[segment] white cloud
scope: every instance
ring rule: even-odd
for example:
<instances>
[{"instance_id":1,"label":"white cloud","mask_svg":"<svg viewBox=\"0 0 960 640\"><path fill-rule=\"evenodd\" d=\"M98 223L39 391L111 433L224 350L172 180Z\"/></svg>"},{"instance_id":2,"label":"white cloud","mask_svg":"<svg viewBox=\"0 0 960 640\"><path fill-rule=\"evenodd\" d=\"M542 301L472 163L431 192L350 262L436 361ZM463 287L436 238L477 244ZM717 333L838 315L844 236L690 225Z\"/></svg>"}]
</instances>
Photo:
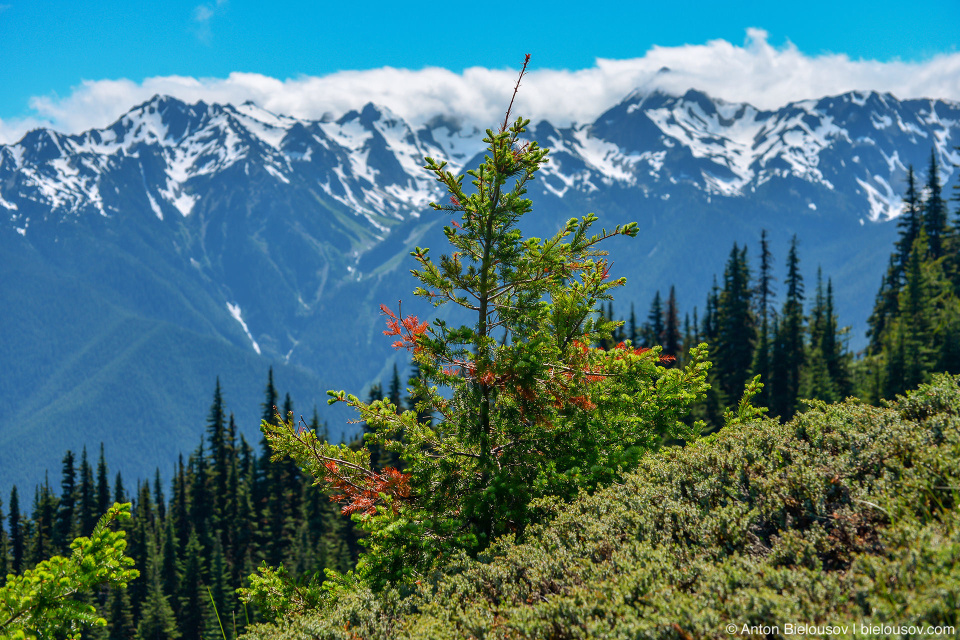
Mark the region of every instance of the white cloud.
<instances>
[{"instance_id":1,"label":"white cloud","mask_svg":"<svg viewBox=\"0 0 960 640\"><path fill-rule=\"evenodd\" d=\"M769 45L765 31L750 29L742 47L723 40L678 47L653 47L643 57L623 60L597 59L593 67L581 70L534 70L525 78L513 112L536 120L545 119L559 125L593 120L635 88L661 87L674 93L696 88L731 102L748 102L760 108L776 108L791 101L837 94L854 89L888 91L900 98L930 97L960 100L960 53L940 55L922 62L852 60L844 54L805 55L790 43L779 48ZM328 113L338 115L371 101L386 105L411 122L420 123L442 113L487 128L501 120L516 78L516 69L469 68L459 73L436 67L413 70L386 67L367 71L343 71L320 77L307 76L283 80L252 73L231 73L227 78L153 77L138 83L127 80L84 81L66 97L42 96L31 99L34 116L24 120L0 121L0 142L11 142L40 122L69 133L106 125L131 108L157 94L168 94L189 102L202 101L240 104L248 99L272 111L304 118L319 118ZM204 5L215 8L222 2Z\"/></svg>"}]
</instances>

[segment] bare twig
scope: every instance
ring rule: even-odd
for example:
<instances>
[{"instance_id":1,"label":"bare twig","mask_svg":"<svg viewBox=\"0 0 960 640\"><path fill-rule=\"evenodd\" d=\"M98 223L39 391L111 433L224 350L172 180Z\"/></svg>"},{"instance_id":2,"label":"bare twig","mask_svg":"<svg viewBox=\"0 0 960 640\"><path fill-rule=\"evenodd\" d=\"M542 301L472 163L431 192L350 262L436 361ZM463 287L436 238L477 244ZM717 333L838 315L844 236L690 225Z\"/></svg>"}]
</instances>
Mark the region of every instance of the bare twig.
<instances>
[{"instance_id":1,"label":"bare twig","mask_svg":"<svg viewBox=\"0 0 960 640\"><path fill-rule=\"evenodd\" d=\"M516 96L523 76L529 63L531 55L526 53L525 59L518 78L512 97L505 115L504 121L500 129L500 133L505 132L507 128L511 111Z\"/></svg>"}]
</instances>

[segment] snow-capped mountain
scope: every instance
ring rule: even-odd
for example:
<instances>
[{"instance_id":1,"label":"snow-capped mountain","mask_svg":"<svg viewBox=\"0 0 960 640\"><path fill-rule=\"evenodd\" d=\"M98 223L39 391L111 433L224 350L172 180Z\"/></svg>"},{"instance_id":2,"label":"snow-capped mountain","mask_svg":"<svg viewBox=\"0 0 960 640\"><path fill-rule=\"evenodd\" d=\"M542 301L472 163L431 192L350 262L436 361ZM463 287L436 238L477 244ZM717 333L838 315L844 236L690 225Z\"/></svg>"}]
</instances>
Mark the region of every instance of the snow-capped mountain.
<instances>
[{"instance_id":1,"label":"snow-capped mountain","mask_svg":"<svg viewBox=\"0 0 960 640\"><path fill-rule=\"evenodd\" d=\"M0 418L0 485L39 478L25 469L54 468L61 454L30 437L35 424L48 425L64 448L119 441L131 473L140 474L194 445L217 374L243 431L255 431L267 365L305 412L332 387L358 390L393 365L375 309L404 297L404 311L415 311L408 253L412 245L443 247L442 217L432 213L427 203L445 197L436 181L422 168L424 155L447 161L455 171L471 167L483 149L482 132L453 115L414 127L384 107L371 104L333 120L309 121L272 113L252 105L189 104L159 96L131 110L109 127L74 135L35 129L16 144L0 146L0 336L0 400L13 409ZM605 226L637 220L642 233L629 245L610 246L616 269L629 280L617 301L624 316L633 301L641 318L654 292L675 285L683 309L701 305L712 275L721 271L732 242L754 244L762 227L769 230L780 263L790 237L797 233L808 279L819 264L833 280L841 322L853 325L857 347L893 238L908 165L923 179L933 151L945 183L954 184L960 156L960 104L940 99L898 101L893 95L861 92L793 103L771 112L724 102L692 90L681 96L637 90L592 122L560 127L535 119L528 136L551 149L549 161L529 192L535 203L524 230L537 236L552 233L569 217L595 211ZM330 413L332 433L348 429L340 414ZM123 437L118 441L117 416L123 416ZM168 434L156 450L156 430Z\"/></svg>"},{"instance_id":2,"label":"snow-capped mountain","mask_svg":"<svg viewBox=\"0 0 960 640\"><path fill-rule=\"evenodd\" d=\"M239 166L246 176L252 170L264 171L281 184L317 190L318 194L349 209L379 235L387 230L383 218L400 220L419 215L439 193L422 166L424 156L442 157L457 171L482 150L481 133L441 121L416 130L385 107L370 104L335 121L305 121L268 112L249 102L239 106L198 103L190 106L172 98L159 96L127 113L110 127L72 136L48 130L34 130L14 145L0 147L0 207L10 212L9 220L24 234L31 221L27 211L38 210L44 218L94 212L108 216L125 212L116 189L104 192L105 176L125 169L133 159L142 177L140 186L128 181L124 196L141 189L155 217L190 214L205 192L205 180ZM591 192L613 184L661 194L680 183L717 196L739 197L776 178L793 177L831 189L860 195L867 205L865 218L875 222L897 216L907 162L926 167L925 154L934 149L947 177L960 159L957 151L960 104L941 100L898 100L890 94L854 92L834 97L792 103L776 111L762 111L743 103L727 103L693 90L681 96L636 91L592 123L557 129L544 122L537 125L536 137L552 150L553 163L545 171L547 191L562 197L571 189Z\"/></svg>"}]
</instances>

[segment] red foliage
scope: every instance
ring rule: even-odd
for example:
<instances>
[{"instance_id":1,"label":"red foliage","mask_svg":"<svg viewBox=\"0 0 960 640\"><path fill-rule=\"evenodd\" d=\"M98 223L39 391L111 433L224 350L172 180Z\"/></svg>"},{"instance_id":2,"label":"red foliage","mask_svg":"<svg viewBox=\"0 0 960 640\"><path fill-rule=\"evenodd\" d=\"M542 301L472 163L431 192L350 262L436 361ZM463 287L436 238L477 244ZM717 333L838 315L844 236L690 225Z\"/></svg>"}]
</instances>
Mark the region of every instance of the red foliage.
<instances>
[{"instance_id":1,"label":"red foliage","mask_svg":"<svg viewBox=\"0 0 960 640\"><path fill-rule=\"evenodd\" d=\"M382 303L380 307L381 313L387 317L386 323L388 328L382 332L387 336L400 336L401 339L391 343L394 348L403 348L412 349L416 354L420 348L417 342L418 338L429 329L429 322L420 322L417 316L411 316L401 319Z\"/></svg>"},{"instance_id":2,"label":"red foliage","mask_svg":"<svg viewBox=\"0 0 960 640\"><path fill-rule=\"evenodd\" d=\"M381 474L370 470L361 480L347 478L340 474L337 465L328 461L325 466L329 472L325 479L335 490L342 492L331 497L332 501L345 503L340 510L344 515L359 513L363 515L372 515L376 513L376 505L387 496L393 498L393 507L395 514L398 506L397 500L409 498L411 493L409 481L411 476L401 472L392 467L385 468Z\"/></svg>"}]
</instances>

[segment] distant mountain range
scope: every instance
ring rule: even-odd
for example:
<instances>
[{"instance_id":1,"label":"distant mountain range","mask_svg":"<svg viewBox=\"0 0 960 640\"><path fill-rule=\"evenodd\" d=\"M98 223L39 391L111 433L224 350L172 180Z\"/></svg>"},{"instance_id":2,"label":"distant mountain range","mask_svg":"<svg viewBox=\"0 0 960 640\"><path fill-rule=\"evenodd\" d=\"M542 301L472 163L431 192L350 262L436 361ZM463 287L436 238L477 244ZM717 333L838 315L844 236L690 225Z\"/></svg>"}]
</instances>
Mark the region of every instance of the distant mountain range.
<instances>
[{"instance_id":1,"label":"distant mountain range","mask_svg":"<svg viewBox=\"0 0 960 640\"><path fill-rule=\"evenodd\" d=\"M47 468L55 479L64 449L106 443L108 458L129 477L145 477L157 464L167 474L177 453L197 446L218 374L242 432L254 441L268 366L274 366L278 386L308 418L315 403L334 436L352 432L346 413L325 406L326 388L359 390L406 362L380 333L377 305L404 299L404 310L430 314L412 299L409 251L415 244L443 249L442 225L450 221L427 206L444 195L422 166L424 155L446 160L458 171L477 163L484 135L452 115L416 128L381 106L371 104L331 121L310 121L274 114L252 105L189 104L158 95L107 127L72 136L41 128L0 149L0 368L0 403L0 496L12 485L39 482ZM629 279L614 308L625 317L633 301L642 320L655 290L675 285L683 311L699 306L735 241L755 248L761 227L770 231L777 264L782 266L789 238L796 233L809 289L818 265L833 279L841 323L853 325L852 345L862 346L865 323L894 239L907 165L924 175L933 149L948 185L954 183L960 158L960 103L933 99L901 101L889 94L862 92L792 103L772 112L717 100L694 90L681 96L636 91L592 122L562 127L535 120L528 135L551 150L550 161L531 191L535 209L523 229L538 237L552 233L569 217L595 211L605 226L636 220L640 236L610 246L615 271Z\"/></svg>"}]
</instances>

